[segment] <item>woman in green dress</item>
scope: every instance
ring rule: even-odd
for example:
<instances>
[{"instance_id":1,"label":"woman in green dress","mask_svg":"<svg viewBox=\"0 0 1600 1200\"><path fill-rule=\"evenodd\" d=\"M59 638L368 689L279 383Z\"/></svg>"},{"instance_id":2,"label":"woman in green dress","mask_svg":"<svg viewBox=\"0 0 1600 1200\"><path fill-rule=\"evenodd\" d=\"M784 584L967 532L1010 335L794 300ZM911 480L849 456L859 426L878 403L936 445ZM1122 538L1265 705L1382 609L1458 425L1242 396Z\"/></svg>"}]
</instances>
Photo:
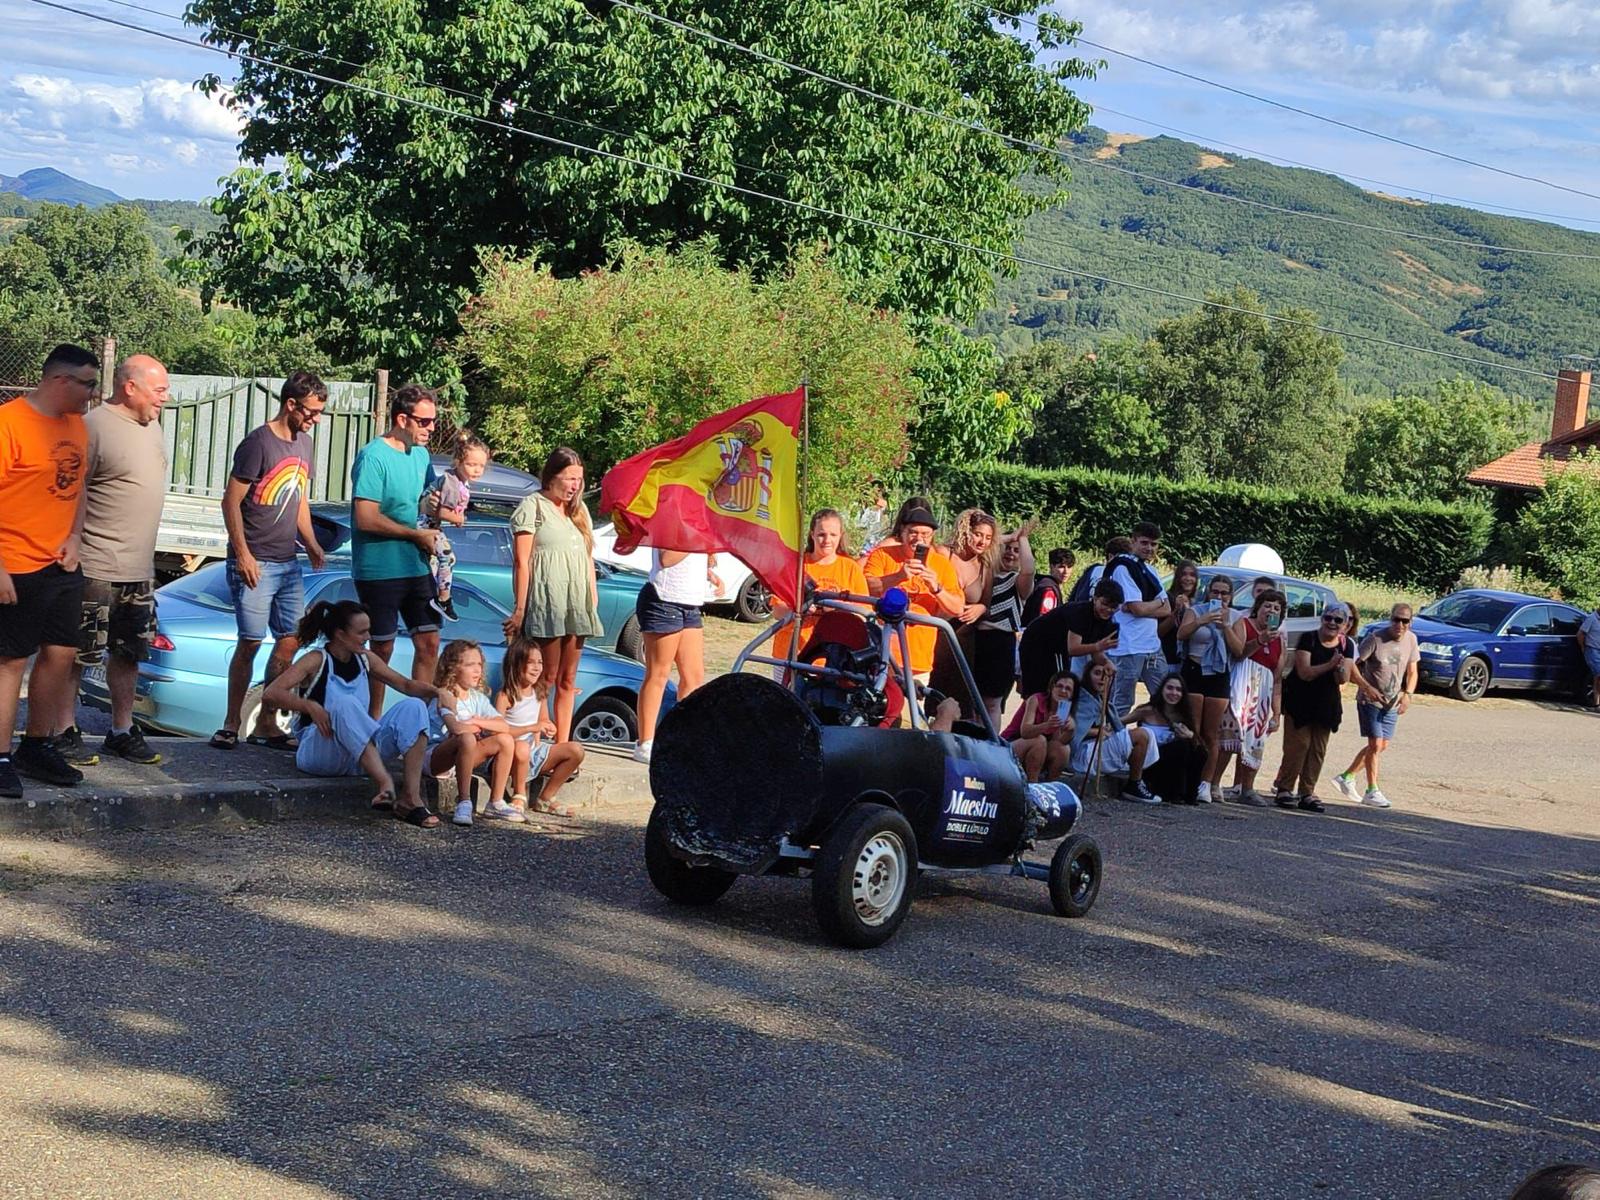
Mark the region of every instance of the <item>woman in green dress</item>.
<instances>
[{"instance_id":1,"label":"woman in green dress","mask_svg":"<svg viewBox=\"0 0 1600 1200\"><path fill-rule=\"evenodd\" d=\"M504 625L508 640L520 637L539 645L551 689L550 708L557 727L556 743L570 740L576 692L576 678L583 641L603 633L599 616L591 518L583 502L584 466L576 452L563 446L548 456L540 476L541 491L527 496L513 513L513 613Z\"/></svg>"}]
</instances>

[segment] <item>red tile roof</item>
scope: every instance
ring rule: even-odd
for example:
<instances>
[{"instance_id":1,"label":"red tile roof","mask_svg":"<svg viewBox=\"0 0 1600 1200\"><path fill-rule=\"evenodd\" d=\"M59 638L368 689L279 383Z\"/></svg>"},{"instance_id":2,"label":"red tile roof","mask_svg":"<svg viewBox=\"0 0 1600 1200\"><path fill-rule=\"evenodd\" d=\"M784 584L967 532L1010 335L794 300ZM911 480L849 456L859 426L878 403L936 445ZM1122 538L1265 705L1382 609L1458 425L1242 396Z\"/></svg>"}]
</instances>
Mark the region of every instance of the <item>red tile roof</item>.
<instances>
[{"instance_id":1,"label":"red tile roof","mask_svg":"<svg viewBox=\"0 0 1600 1200\"><path fill-rule=\"evenodd\" d=\"M1600 448L1600 420L1556 439L1528 443L1473 471L1466 478L1471 483L1521 489L1537 489L1543 486L1548 473L1562 471L1573 454L1582 450Z\"/></svg>"}]
</instances>

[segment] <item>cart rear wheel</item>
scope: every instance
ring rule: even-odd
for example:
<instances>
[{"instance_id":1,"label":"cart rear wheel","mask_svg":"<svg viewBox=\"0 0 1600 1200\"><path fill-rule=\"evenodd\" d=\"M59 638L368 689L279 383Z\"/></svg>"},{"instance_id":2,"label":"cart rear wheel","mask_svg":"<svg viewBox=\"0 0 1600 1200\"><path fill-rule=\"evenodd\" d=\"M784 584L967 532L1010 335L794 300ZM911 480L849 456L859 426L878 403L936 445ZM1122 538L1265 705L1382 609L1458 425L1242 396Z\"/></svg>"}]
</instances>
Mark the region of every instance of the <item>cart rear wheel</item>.
<instances>
[{"instance_id":1,"label":"cart rear wheel","mask_svg":"<svg viewBox=\"0 0 1600 1200\"><path fill-rule=\"evenodd\" d=\"M645 840L645 859L647 871L652 883L663 896L676 903L697 906L711 905L728 891L738 877L736 873L711 866L694 866L675 856L670 850L661 808L656 805L647 825Z\"/></svg>"},{"instance_id":2,"label":"cart rear wheel","mask_svg":"<svg viewBox=\"0 0 1600 1200\"><path fill-rule=\"evenodd\" d=\"M1051 900L1057 914L1066 917L1082 917L1088 913L1097 898L1102 876L1102 856L1096 840L1086 835L1072 835L1061 844L1052 858L1049 881Z\"/></svg>"},{"instance_id":3,"label":"cart rear wheel","mask_svg":"<svg viewBox=\"0 0 1600 1200\"><path fill-rule=\"evenodd\" d=\"M825 841L818 855L813 877L813 904L818 922L825 934L837 943L854 949L879 946L892 936L910 908L917 867L915 836L905 818L891 807L865 803L848 812Z\"/></svg>"}]
</instances>

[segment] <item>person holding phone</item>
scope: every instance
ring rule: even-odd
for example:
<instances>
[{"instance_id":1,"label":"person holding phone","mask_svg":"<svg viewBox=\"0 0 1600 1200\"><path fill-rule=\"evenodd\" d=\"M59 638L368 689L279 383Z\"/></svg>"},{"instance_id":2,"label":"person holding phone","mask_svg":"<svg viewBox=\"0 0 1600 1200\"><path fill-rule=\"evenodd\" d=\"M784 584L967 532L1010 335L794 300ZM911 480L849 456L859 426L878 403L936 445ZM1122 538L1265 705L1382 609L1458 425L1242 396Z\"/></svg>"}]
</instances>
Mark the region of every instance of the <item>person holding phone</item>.
<instances>
[{"instance_id":1,"label":"person holding phone","mask_svg":"<svg viewBox=\"0 0 1600 1200\"><path fill-rule=\"evenodd\" d=\"M1330 735L1340 727L1342 715L1342 686L1349 681L1356 663L1356 648L1344 631L1348 613L1342 604L1333 604L1323 611L1319 631L1303 633L1296 643L1293 668L1283 685L1283 710L1285 718L1284 754L1275 785L1276 804L1321 814L1325 808L1315 794Z\"/></svg>"},{"instance_id":2,"label":"person holding phone","mask_svg":"<svg viewBox=\"0 0 1600 1200\"><path fill-rule=\"evenodd\" d=\"M1048 781L1059 777L1070 756L1075 725L1072 712L1078 686L1077 679L1068 672L1060 671L1051 677L1046 691L1032 694L1019 707L1011 723L1002 734L1030 782Z\"/></svg>"},{"instance_id":3,"label":"person holding phone","mask_svg":"<svg viewBox=\"0 0 1600 1200\"><path fill-rule=\"evenodd\" d=\"M1121 589L1111 581L1103 579L1096 585L1091 600L1069 603L1044 615L1025 628L1019 647L1019 670L1022 694L1026 696L1045 691L1050 678L1057 673L1071 670L1078 661L1104 663L1118 642L1119 632L1114 620L1122 595Z\"/></svg>"},{"instance_id":4,"label":"person holding phone","mask_svg":"<svg viewBox=\"0 0 1600 1200\"><path fill-rule=\"evenodd\" d=\"M902 510L891 537L873 551L862 566L869 592L875 597L896 586L907 592L911 610L950 621L959 617L967 603L951 559L933 546L937 523L931 511L921 506ZM908 625L906 630L911 669L918 685L928 686L939 635L932 626Z\"/></svg>"},{"instance_id":5,"label":"person holding phone","mask_svg":"<svg viewBox=\"0 0 1600 1200\"><path fill-rule=\"evenodd\" d=\"M1212 790L1215 798L1217 781L1230 753L1239 755L1235 776L1238 803L1256 808L1270 805L1253 788L1268 737L1279 728L1283 703L1282 676L1286 658L1281 628L1288 600L1269 577L1256 580L1254 600L1248 616L1229 625L1224 633L1234 660L1230 672L1229 708L1221 734L1222 756Z\"/></svg>"},{"instance_id":6,"label":"person holding phone","mask_svg":"<svg viewBox=\"0 0 1600 1200\"><path fill-rule=\"evenodd\" d=\"M1186 691L1190 727L1198 733L1200 743L1205 747L1206 757L1196 793L1197 803L1211 803L1219 787L1223 763L1222 732L1231 694L1232 653L1226 634L1234 622L1233 601L1234 583L1227 575L1217 575L1208 582L1204 599L1186 608L1177 636L1186 651L1181 676Z\"/></svg>"}]
</instances>

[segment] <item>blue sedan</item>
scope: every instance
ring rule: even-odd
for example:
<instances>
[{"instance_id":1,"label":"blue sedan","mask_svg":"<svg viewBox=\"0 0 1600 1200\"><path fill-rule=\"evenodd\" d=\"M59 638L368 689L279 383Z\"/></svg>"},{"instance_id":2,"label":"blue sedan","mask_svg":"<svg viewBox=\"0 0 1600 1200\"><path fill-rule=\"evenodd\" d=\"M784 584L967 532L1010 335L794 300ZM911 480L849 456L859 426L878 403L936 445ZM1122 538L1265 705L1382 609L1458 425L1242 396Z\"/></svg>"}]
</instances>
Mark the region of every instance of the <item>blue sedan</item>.
<instances>
[{"instance_id":1,"label":"blue sedan","mask_svg":"<svg viewBox=\"0 0 1600 1200\"><path fill-rule=\"evenodd\" d=\"M155 732L207 736L219 725L226 705L228 664L238 637L224 564L212 563L157 590L158 633L149 661L140 665L134 714L142 725ZM633 743L637 735L636 698L645 673L639 663L593 646L584 647L576 683L580 689L573 736L592 745ZM501 625L508 612L481 589L458 580L453 598L460 619L445 628L442 639L469 638L481 643L487 661L490 689L498 688L505 641ZM347 563L333 558L323 571L306 571L306 603L357 599ZM82 685L85 701L98 708L109 709L103 666L85 670ZM396 642L392 665L402 675L410 674L412 647L409 639L403 635ZM252 729L262 690L259 684L246 696L242 728ZM672 705L676 690L669 684L664 710Z\"/></svg>"},{"instance_id":2,"label":"blue sedan","mask_svg":"<svg viewBox=\"0 0 1600 1200\"><path fill-rule=\"evenodd\" d=\"M1571 605L1535 596L1488 589L1468 589L1451 593L1419 611L1411 628L1418 640L1421 658L1419 673L1422 682L1446 689L1458 700L1475 701L1492 688L1587 692L1590 682L1575 635L1585 613ZM1363 634L1384 628L1386 621L1368 627Z\"/></svg>"}]
</instances>

